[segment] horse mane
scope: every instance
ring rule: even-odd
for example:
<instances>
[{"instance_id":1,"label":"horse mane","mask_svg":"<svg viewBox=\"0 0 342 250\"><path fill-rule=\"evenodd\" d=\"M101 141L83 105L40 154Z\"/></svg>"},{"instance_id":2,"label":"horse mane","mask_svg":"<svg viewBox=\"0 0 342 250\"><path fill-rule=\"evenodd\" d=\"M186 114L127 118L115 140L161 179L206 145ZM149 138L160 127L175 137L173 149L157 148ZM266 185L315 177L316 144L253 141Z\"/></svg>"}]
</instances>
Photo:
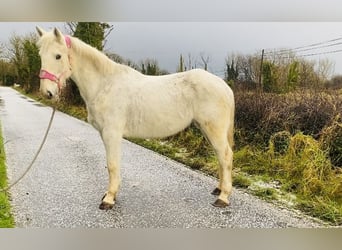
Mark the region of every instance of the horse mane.
<instances>
[{"instance_id":1,"label":"horse mane","mask_svg":"<svg viewBox=\"0 0 342 250\"><path fill-rule=\"evenodd\" d=\"M86 59L89 59L97 70L103 74L110 74L114 73L119 70L121 71L123 70L127 72L128 71L133 70L133 69L125 65L119 64L110 59L109 57L102 52L95 48L87 44L79 39L75 37L71 37L71 47L77 54Z\"/></svg>"}]
</instances>

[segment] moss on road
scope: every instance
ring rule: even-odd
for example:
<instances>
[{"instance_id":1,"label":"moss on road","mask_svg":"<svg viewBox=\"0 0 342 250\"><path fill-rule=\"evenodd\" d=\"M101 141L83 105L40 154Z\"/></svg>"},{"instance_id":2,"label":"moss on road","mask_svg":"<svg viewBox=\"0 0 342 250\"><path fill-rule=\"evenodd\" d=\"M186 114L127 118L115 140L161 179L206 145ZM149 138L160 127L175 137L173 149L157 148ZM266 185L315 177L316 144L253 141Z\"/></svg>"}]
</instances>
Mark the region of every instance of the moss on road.
<instances>
[{"instance_id":1,"label":"moss on road","mask_svg":"<svg viewBox=\"0 0 342 250\"><path fill-rule=\"evenodd\" d=\"M0 190L0 228L9 228L14 227L14 219L11 213L10 209L9 197L7 192L1 192ZM4 145L2 136L1 131L2 131L0 126L0 189L6 188L7 184L7 178L5 160L5 156Z\"/></svg>"}]
</instances>

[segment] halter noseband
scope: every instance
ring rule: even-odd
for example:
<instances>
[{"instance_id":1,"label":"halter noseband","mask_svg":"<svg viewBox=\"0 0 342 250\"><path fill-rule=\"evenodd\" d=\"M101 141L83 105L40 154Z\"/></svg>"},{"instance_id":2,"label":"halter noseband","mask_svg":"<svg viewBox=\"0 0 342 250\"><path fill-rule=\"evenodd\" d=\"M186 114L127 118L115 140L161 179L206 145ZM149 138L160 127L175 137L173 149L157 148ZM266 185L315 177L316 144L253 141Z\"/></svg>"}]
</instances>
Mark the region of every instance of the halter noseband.
<instances>
[{"instance_id":1,"label":"halter noseband","mask_svg":"<svg viewBox=\"0 0 342 250\"><path fill-rule=\"evenodd\" d=\"M61 76L57 77L57 76L51 73L46 70L42 70L41 68L39 76L40 79L47 79L51 81L56 83L57 84L59 89L61 89L60 78L63 75L62 73Z\"/></svg>"},{"instance_id":2,"label":"halter noseband","mask_svg":"<svg viewBox=\"0 0 342 250\"><path fill-rule=\"evenodd\" d=\"M56 75L49 72L47 70L41 69L40 71L39 78L42 79L47 79L53 82L55 82L58 86L59 90L61 90L60 78L66 73L64 71L58 78ZM69 48L70 50L71 46L71 40L69 36L65 36L65 41L68 49Z\"/></svg>"}]
</instances>

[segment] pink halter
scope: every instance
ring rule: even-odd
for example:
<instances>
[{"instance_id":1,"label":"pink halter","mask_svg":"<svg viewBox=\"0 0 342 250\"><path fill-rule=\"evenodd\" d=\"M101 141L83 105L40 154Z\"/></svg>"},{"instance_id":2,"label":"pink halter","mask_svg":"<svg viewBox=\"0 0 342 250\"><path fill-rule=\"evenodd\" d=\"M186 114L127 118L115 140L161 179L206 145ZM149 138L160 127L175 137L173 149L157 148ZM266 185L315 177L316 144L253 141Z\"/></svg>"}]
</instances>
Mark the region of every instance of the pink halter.
<instances>
[{"instance_id":1,"label":"pink halter","mask_svg":"<svg viewBox=\"0 0 342 250\"><path fill-rule=\"evenodd\" d=\"M63 75L65 73L63 73L58 77L55 75L45 70L40 70L39 78L42 79L47 79L54 82L58 85L59 90L61 90L61 83L60 79Z\"/></svg>"},{"instance_id":2,"label":"pink halter","mask_svg":"<svg viewBox=\"0 0 342 250\"><path fill-rule=\"evenodd\" d=\"M71 40L69 36L65 36L65 41L68 48L71 48Z\"/></svg>"},{"instance_id":3,"label":"pink halter","mask_svg":"<svg viewBox=\"0 0 342 250\"><path fill-rule=\"evenodd\" d=\"M61 89L61 85L60 78L65 74L63 73L58 77L55 75L47 71L48 70L41 69L40 71L39 78L42 79L47 79L54 82L58 85L59 90ZM71 48L71 40L69 36L65 36L65 41L68 48Z\"/></svg>"}]
</instances>

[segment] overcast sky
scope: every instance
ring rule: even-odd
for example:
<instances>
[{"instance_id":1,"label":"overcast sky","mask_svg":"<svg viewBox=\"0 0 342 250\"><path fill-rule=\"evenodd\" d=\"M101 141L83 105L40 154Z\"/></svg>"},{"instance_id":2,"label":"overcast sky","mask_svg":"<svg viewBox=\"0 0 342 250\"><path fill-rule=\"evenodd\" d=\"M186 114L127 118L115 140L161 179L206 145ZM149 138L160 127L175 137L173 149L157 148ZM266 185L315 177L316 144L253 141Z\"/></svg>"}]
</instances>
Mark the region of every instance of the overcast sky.
<instances>
[{"instance_id":1,"label":"overcast sky","mask_svg":"<svg viewBox=\"0 0 342 250\"><path fill-rule=\"evenodd\" d=\"M160 67L175 73L179 59L181 53L185 58L190 53L195 61L200 65L200 53L209 58L209 70L221 76L225 66L225 59L231 52L249 54L260 53L262 49L273 49L294 48L327 41L333 39L342 38L342 23L316 22L113 22L114 29L108 39L105 49L137 62L147 58L156 59ZM46 29L50 29L55 26L64 29L64 23L18 23L0 22L0 43L7 43L9 38L13 34L23 35L35 31L35 26L38 25ZM306 57L308 59L318 61L319 59L328 58L335 63L335 74L342 74L342 52ZM315 54L342 50L342 44L323 47L329 43L322 43L319 49L302 52L302 54ZM339 40L331 44L342 42Z\"/></svg>"}]
</instances>

